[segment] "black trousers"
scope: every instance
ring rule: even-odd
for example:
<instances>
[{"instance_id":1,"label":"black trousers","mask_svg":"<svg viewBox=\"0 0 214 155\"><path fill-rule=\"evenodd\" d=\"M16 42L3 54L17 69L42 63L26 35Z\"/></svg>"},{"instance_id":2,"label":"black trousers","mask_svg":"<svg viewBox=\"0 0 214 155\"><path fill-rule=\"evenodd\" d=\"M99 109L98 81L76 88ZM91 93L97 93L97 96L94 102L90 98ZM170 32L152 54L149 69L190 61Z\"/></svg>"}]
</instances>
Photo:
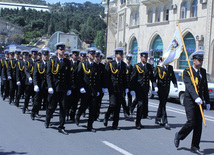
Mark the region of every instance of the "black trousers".
<instances>
[{"instance_id":1,"label":"black trousers","mask_svg":"<svg viewBox=\"0 0 214 155\"><path fill-rule=\"evenodd\" d=\"M4 96L2 97L7 98L9 95L9 81L7 80L3 80L4 90Z\"/></svg>"},{"instance_id":2,"label":"black trousers","mask_svg":"<svg viewBox=\"0 0 214 155\"><path fill-rule=\"evenodd\" d=\"M22 82L20 86L17 86L17 94L15 102L16 106L19 107L19 103L20 99L23 94L25 90L25 86L24 81L23 84Z\"/></svg>"},{"instance_id":3,"label":"black trousers","mask_svg":"<svg viewBox=\"0 0 214 155\"><path fill-rule=\"evenodd\" d=\"M25 97L24 108L28 108L30 98L34 92L33 88L34 90L33 85L33 84L30 85L26 85L25 90Z\"/></svg>"},{"instance_id":4,"label":"black trousers","mask_svg":"<svg viewBox=\"0 0 214 155\"><path fill-rule=\"evenodd\" d=\"M60 122L59 129L64 129L65 127L64 128L65 120L66 109L67 105L66 107L65 97L66 93L64 92L56 92L53 94L49 94L49 100L48 107L46 111L46 123L49 124L52 116L54 112L57 107L57 103L59 103L60 111L60 117L59 115Z\"/></svg>"},{"instance_id":5,"label":"black trousers","mask_svg":"<svg viewBox=\"0 0 214 155\"><path fill-rule=\"evenodd\" d=\"M197 104L190 101L191 102L185 102L184 100L184 104L186 113L187 121L183 126L178 133L178 139L182 140L186 138L193 129L192 145L191 143L192 148L193 146L199 149L200 148L199 145L201 137L202 127L202 117L201 115L199 106Z\"/></svg>"},{"instance_id":6,"label":"black trousers","mask_svg":"<svg viewBox=\"0 0 214 155\"><path fill-rule=\"evenodd\" d=\"M13 101L15 97L14 98L15 94L16 86L16 81L12 79L10 80L9 81L9 91L10 101Z\"/></svg>"},{"instance_id":7,"label":"black trousers","mask_svg":"<svg viewBox=\"0 0 214 155\"><path fill-rule=\"evenodd\" d=\"M164 124L168 123L166 109L166 104L169 92L167 88L164 89L164 87L162 88L159 87L158 95L159 97L159 106L157 111L156 120L157 121L162 121L163 125Z\"/></svg>"},{"instance_id":8,"label":"black trousers","mask_svg":"<svg viewBox=\"0 0 214 155\"><path fill-rule=\"evenodd\" d=\"M1 94L2 98L4 94L4 88L3 79L1 79Z\"/></svg>"},{"instance_id":9,"label":"black trousers","mask_svg":"<svg viewBox=\"0 0 214 155\"><path fill-rule=\"evenodd\" d=\"M71 95L67 96L66 97L66 101L68 106L66 110L67 117L69 117L70 114L70 119L73 120L74 120L76 112L78 106L79 98L80 100L80 95L79 88L74 88L76 89L72 89L72 91Z\"/></svg>"},{"instance_id":10,"label":"black trousers","mask_svg":"<svg viewBox=\"0 0 214 155\"><path fill-rule=\"evenodd\" d=\"M77 117L79 117L83 114L81 113L84 113L87 108L89 108L89 115L88 124L88 128L92 128L93 127L93 123L95 119L96 106L97 102L97 98L96 96L92 96L85 93L81 95L81 103L77 113Z\"/></svg>"},{"instance_id":11,"label":"black trousers","mask_svg":"<svg viewBox=\"0 0 214 155\"><path fill-rule=\"evenodd\" d=\"M148 92L144 91L138 91L136 92L137 108L137 112L136 125L139 125L141 121L142 116L146 117L148 114Z\"/></svg>"},{"instance_id":12,"label":"black trousers","mask_svg":"<svg viewBox=\"0 0 214 155\"><path fill-rule=\"evenodd\" d=\"M132 94L131 96L130 92L127 93L128 99L128 104L129 112L131 110L132 100Z\"/></svg>"},{"instance_id":13,"label":"black trousers","mask_svg":"<svg viewBox=\"0 0 214 155\"><path fill-rule=\"evenodd\" d=\"M106 117L107 121L111 113L113 113L114 114L113 119L113 125L114 127L118 127L119 119L120 110L122 101L123 101L123 92L112 92L110 93L109 94L110 101L109 106L107 112L105 115L105 119Z\"/></svg>"},{"instance_id":14,"label":"black trousers","mask_svg":"<svg viewBox=\"0 0 214 155\"><path fill-rule=\"evenodd\" d=\"M41 107L42 99L43 101L43 106L47 106L44 108L47 109L48 99L48 90L44 88L42 89L38 92L35 92L34 98L34 102L32 110L32 113L33 115L38 114L39 110Z\"/></svg>"},{"instance_id":15,"label":"black trousers","mask_svg":"<svg viewBox=\"0 0 214 155\"><path fill-rule=\"evenodd\" d=\"M99 119L100 110L102 102L102 99L104 95L103 91L97 98L96 110L95 121L98 117Z\"/></svg>"}]
</instances>

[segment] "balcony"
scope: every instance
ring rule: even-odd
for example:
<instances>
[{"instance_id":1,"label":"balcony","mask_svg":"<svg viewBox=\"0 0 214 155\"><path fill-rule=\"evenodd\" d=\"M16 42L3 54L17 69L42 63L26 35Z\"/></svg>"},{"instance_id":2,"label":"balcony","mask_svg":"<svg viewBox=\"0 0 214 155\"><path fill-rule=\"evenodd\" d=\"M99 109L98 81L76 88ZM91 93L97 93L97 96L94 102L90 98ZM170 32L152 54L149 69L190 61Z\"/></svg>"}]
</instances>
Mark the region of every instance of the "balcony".
<instances>
[{"instance_id":1,"label":"balcony","mask_svg":"<svg viewBox=\"0 0 214 155\"><path fill-rule=\"evenodd\" d=\"M137 10L139 8L140 4L140 0L127 0L127 7L131 8L135 10Z\"/></svg>"},{"instance_id":2,"label":"balcony","mask_svg":"<svg viewBox=\"0 0 214 155\"><path fill-rule=\"evenodd\" d=\"M171 2L171 0L141 0L142 3L147 6L150 5L151 5L163 2Z\"/></svg>"}]
</instances>

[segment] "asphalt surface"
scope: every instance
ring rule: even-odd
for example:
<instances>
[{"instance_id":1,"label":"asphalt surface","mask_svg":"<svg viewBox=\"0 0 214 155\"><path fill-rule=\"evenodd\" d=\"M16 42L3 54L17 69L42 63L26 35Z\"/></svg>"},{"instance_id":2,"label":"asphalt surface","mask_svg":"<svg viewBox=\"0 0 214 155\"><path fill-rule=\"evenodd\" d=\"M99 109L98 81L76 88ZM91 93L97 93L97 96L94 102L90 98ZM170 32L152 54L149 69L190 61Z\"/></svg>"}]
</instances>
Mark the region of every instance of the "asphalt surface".
<instances>
[{"instance_id":1,"label":"asphalt surface","mask_svg":"<svg viewBox=\"0 0 214 155\"><path fill-rule=\"evenodd\" d=\"M66 121L65 128L69 135L64 135L58 132L57 128L59 119L58 114L59 116L58 110L54 113L54 117L51 121L53 125L47 129L44 127L45 111L39 111L43 118L32 121L29 113L22 115L23 99L19 108L8 104L8 98L4 102L1 97L0 102L0 155L18 155L22 154L31 155L105 155L118 155L122 154L129 155L158 155L156 154L165 155L186 155L193 154L190 152L192 133L183 141L181 141L178 149L176 149L173 142L175 133L179 130L186 121L186 116L184 111L184 107L173 101L167 102L167 107L168 121L172 130L168 130L154 123L158 104L158 99L149 99L149 114L152 118L152 120L142 119L141 122L146 128L139 130L135 129L135 121L133 120L129 121L125 120L124 115L121 108L119 126L122 130L112 130L111 126L112 122L111 119L108 123L108 127L104 127L103 122L94 122L94 127L97 131L96 133L90 132L86 130L87 118L81 117L80 126L78 127L75 123L67 122ZM204 111L207 127L203 126L202 137L201 136L200 150L206 154L214 154L214 110L209 111ZM107 110L108 104L108 96L105 94L103 101L100 118L102 121ZM31 109L32 105L28 108Z\"/></svg>"}]
</instances>

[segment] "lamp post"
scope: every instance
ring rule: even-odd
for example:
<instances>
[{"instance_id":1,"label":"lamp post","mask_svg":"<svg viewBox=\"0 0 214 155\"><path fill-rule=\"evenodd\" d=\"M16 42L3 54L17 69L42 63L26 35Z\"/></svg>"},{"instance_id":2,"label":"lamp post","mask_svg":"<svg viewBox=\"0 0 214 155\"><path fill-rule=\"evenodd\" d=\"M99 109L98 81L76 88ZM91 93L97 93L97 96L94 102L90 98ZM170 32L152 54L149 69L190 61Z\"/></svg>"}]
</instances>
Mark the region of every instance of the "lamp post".
<instances>
[{"instance_id":1,"label":"lamp post","mask_svg":"<svg viewBox=\"0 0 214 155\"><path fill-rule=\"evenodd\" d=\"M108 35L108 27L109 13L109 1L111 0L107 0L107 9L108 7L107 14L107 22L106 35L106 45L105 52L106 50L105 56L107 53L107 49Z\"/></svg>"}]
</instances>

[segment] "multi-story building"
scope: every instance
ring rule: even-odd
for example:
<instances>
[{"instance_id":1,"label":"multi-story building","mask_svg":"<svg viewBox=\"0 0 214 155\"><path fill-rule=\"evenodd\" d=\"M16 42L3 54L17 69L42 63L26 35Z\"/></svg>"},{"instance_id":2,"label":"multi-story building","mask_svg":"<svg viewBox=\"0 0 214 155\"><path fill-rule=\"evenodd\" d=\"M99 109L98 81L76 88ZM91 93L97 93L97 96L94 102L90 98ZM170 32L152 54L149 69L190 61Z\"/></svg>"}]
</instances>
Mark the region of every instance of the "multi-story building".
<instances>
[{"instance_id":1,"label":"multi-story building","mask_svg":"<svg viewBox=\"0 0 214 155\"><path fill-rule=\"evenodd\" d=\"M179 23L183 38L187 49L188 55L192 54L196 50L201 49L205 51L205 56L203 67L207 69L208 72L214 75L214 29L214 25L213 21L214 17L214 0L103 0L103 5L106 9L106 15L108 12L108 24L107 55L113 55L113 50L117 47L124 47L126 53L130 53L134 55L133 64L140 61L139 55L139 51L149 51L150 61L156 66L160 58L167 49L175 31L177 23ZM171 64L176 68L182 69L188 67L185 54L183 51L180 58Z\"/></svg>"},{"instance_id":2,"label":"multi-story building","mask_svg":"<svg viewBox=\"0 0 214 155\"><path fill-rule=\"evenodd\" d=\"M6 21L2 20L0 20L0 49L3 45L4 46L11 44L18 44L20 43L22 38L24 34L24 31L22 27L16 25Z\"/></svg>"}]
</instances>

